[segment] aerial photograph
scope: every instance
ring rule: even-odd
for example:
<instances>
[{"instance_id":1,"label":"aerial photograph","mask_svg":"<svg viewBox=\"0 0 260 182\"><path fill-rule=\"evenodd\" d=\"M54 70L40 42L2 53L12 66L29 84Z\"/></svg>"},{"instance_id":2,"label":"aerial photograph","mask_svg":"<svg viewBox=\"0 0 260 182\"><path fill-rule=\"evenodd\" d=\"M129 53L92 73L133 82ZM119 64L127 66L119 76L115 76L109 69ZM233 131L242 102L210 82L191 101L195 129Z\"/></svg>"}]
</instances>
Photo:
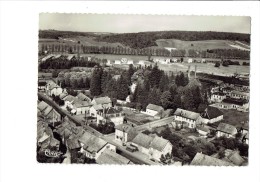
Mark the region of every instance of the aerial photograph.
<instances>
[{"instance_id":1,"label":"aerial photograph","mask_svg":"<svg viewBox=\"0 0 260 182\"><path fill-rule=\"evenodd\" d=\"M40 163L83 164L144 165L201 166L248 166L249 152L250 49L251 23L251 18L247 16L181 16L175 15L99 14L47 13L39 13L38 41L38 60L37 105L37 131L35 145L36 154L35 159Z\"/></svg>"}]
</instances>

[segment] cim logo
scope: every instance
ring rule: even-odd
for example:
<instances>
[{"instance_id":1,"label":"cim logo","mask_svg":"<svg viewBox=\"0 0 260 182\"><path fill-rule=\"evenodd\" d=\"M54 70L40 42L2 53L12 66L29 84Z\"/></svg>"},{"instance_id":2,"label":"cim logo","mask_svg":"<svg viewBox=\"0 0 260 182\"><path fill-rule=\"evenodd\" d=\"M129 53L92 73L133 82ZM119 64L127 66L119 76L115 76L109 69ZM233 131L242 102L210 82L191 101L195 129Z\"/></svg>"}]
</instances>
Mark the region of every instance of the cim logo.
<instances>
[{"instance_id":1,"label":"cim logo","mask_svg":"<svg viewBox=\"0 0 260 182\"><path fill-rule=\"evenodd\" d=\"M59 157L62 153L61 152L51 151L48 149L46 149L45 152L44 152L47 157Z\"/></svg>"}]
</instances>

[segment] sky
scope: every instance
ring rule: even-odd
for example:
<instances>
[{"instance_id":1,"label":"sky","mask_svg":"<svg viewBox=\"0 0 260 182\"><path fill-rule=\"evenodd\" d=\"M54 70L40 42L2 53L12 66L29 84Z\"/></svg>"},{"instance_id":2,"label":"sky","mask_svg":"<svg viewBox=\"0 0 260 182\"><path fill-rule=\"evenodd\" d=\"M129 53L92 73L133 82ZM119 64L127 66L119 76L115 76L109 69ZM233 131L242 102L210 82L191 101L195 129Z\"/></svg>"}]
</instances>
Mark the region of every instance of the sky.
<instances>
[{"instance_id":1,"label":"sky","mask_svg":"<svg viewBox=\"0 0 260 182\"><path fill-rule=\"evenodd\" d=\"M195 31L214 31L223 32L250 33L250 17L236 16L184 16L162 15L114 15L92 14L73 14L51 13L41 13L39 16L39 29L42 30L51 29L68 31L91 32L100 32L123 33L137 32L154 31L168 31L172 30Z\"/></svg>"}]
</instances>

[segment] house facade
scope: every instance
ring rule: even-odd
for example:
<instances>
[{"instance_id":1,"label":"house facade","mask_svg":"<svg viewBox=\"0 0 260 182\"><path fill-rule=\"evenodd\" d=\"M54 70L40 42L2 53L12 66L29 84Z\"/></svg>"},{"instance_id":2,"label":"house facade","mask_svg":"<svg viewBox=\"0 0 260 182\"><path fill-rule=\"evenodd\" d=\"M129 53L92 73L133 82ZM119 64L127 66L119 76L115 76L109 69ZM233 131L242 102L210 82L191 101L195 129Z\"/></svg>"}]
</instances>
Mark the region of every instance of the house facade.
<instances>
[{"instance_id":1,"label":"house facade","mask_svg":"<svg viewBox=\"0 0 260 182\"><path fill-rule=\"evenodd\" d=\"M223 114L219 109L214 107L208 106L201 115L201 119L202 123L206 124L211 123L213 123L223 120L224 115Z\"/></svg>"},{"instance_id":2,"label":"house facade","mask_svg":"<svg viewBox=\"0 0 260 182\"><path fill-rule=\"evenodd\" d=\"M217 129L217 137L221 137L223 136L229 138L234 138L237 133L237 131L236 127L233 126L225 123L220 123Z\"/></svg>"},{"instance_id":3,"label":"house facade","mask_svg":"<svg viewBox=\"0 0 260 182\"><path fill-rule=\"evenodd\" d=\"M100 124L108 122L112 122L116 125L115 126L122 124L123 124L124 118L124 116L122 112L114 108L110 107L111 108L104 108L97 111L97 124Z\"/></svg>"},{"instance_id":4,"label":"house facade","mask_svg":"<svg viewBox=\"0 0 260 182\"><path fill-rule=\"evenodd\" d=\"M123 143L126 143L132 141L133 139L137 134L137 132L131 125L127 124L123 124L115 126L115 140L119 141Z\"/></svg>"},{"instance_id":5,"label":"house facade","mask_svg":"<svg viewBox=\"0 0 260 182\"><path fill-rule=\"evenodd\" d=\"M212 93L211 96L211 101L214 102L222 102L225 98L226 100L226 94L218 92L214 93Z\"/></svg>"},{"instance_id":6,"label":"house facade","mask_svg":"<svg viewBox=\"0 0 260 182\"><path fill-rule=\"evenodd\" d=\"M46 85L46 93L48 96L52 96L53 95L58 96L62 93L63 89L55 83L53 81L49 81Z\"/></svg>"},{"instance_id":7,"label":"house facade","mask_svg":"<svg viewBox=\"0 0 260 182\"><path fill-rule=\"evenodd\" d=\"M163 107L157 105L151 104L149 104L146 108L146 112L148 115L155 116L156 115L164 110Z\"/></svg>"},{"instance_id":8,"label":"house facade","mask_svg":"<svg viewBox=\"0 0 260 182\"><path fill-rule=\"evenodd\" d=\"M197 113L190 111L178 108L175 112L174 115L174 120L180 121L184 123L184 127L187 127L192 129L197 127L195 126L201 121L201 117L199 113Z\"/></svg>"}]
</instances>

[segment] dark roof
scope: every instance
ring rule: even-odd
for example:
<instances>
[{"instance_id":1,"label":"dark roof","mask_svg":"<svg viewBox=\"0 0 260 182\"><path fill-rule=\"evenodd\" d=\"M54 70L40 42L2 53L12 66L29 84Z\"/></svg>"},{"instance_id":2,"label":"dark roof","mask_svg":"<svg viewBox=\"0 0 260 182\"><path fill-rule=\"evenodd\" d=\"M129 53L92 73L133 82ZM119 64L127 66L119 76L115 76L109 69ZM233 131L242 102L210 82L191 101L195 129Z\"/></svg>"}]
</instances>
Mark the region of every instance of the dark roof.
<instances>
[{"instance_id":1,"label":"dark roof","mask_svg":"<svg viewBox=\"0 0 260 182\"><path fill-rule=\"evenodd\" d=\"M159 112L163 110L164 110L162 106L154 105L155 104L150 104L145 108L148 109L153 110Z\"/></svg>"},{"instance_id":2,"label":"dark roof","mask_svg":"<svg viewBox=\"0 0 260 182\"><path fill-rule=\"evenodd\" d=\"M238 132L237 131L236 127L225 123L220 123L218 126L217 130L228 134L234 135Z\"/></svg>"},{"instance_id":3,"label":"dark roof","mask_svg":"<svg viewBox=\"0 0 260 182\"><path fill-rule=\"evenodd\" d=\"M216 92L211 95L214 95L224 96L227 95L221 92Z\"/></svg>"},{"instance_id":4,"label":"dark roof","mask_svg":"<svg viewBox=\"0 0 260 182\"><path fill-rule=\"evenodd\" d=\"M131 125L127 124L122 124L115 126L115 129L122 131L126 133L130 132L131 130L135 130Z\"/></svg>"},{"instance_id":5,"label":"dark roof","mask_svg":"<svg viewBox=\"0 0 260 182\"><path fill-rule=\"evenodd\" d=\"M203 114L202 115L203 118L210 119L216 118L224 114L223 113L223 112L219 110L220 109L214 107L208 106L205 110Z\"/></svg>"},{"instance_id":6,"label":"dark roof","mask_svg":"<svg viewBox=\"0 0 260 182\"><path fill-rule=\"evenodd\" d=\"M191 162L190 165L201 166L234 166L233 164L226 161L221 160L217 158L212 157L201 153L197 153Z\"/></svg>"},{"instance_id":7,"label":"dark roof","mask_svg":"<svg viewBox=\"0 0 260 182\"><path fill-rule=\"evenodd\" d=\"M247 104L247 101L243 99L228 98L225 99L221 102L226 103L233 104L243 106L246 102Z\"/></svg>"},{"instance_id":8,"label":"dark roof","mask_svg":"<svg viewBox=\"0 0 260 182\"><path fill-rule=\"evenodd\" d=\"M106 114L114 114L122 112L114 108L110 107L110 108L99 109L98 111L103 112Z\"/></svg>"}]
</instances>

